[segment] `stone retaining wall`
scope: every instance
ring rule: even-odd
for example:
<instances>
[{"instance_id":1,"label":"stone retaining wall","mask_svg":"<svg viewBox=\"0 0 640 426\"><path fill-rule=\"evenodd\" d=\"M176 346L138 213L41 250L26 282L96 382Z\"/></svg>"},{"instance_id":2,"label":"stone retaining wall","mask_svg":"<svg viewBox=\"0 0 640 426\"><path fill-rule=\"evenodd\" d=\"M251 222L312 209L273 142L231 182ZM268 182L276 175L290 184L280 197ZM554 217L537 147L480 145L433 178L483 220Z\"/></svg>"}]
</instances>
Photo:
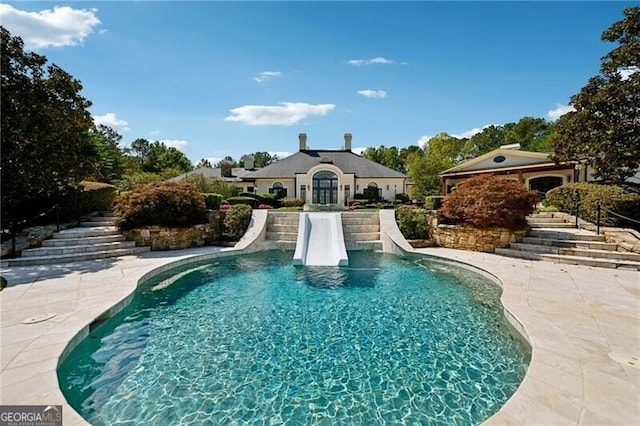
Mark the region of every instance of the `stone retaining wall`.
<instances>
[{"instance_id":1,"label":"stone retaining wall","mask_svg":"<svg viewBox=\"0 0 640 426\"><path fill-rule=\"evenodd\" d=\"M137 246L150 246L152 251L183 249L193 247L199 247L213 244L221 239L222 235L221 221L218 216L222 213L218 211L209 211L209 223L180 228L174 227L157 226L157 225L122 231L126 238L131 241L135 241Z\"/></svg>"},{"instance_id":2,"label":"stone retaining wall","mask_svg":"<svg viewBox=\"0 0 640 426\"><path fill-rule=\"evenodd\" d=\"M429 233L431 237L438 246L448 248L464 250L486 252L494 252L496 248L506 247L512 242L522 241L526 230L513 231L506 228L490 228L482 229L469 226L439 224L437 215L429 215Z\"/></svg>"}]
</instances>

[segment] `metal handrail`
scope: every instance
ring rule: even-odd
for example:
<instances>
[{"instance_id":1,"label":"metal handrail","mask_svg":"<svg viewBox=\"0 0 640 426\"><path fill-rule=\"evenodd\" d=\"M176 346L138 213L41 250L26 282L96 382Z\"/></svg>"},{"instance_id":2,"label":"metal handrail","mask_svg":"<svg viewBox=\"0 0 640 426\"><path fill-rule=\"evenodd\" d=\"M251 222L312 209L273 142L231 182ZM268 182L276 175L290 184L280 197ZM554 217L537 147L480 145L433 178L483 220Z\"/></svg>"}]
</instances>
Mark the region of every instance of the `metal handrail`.
<instances>
[{"instance_id":1,"label":"metal handrail","mask_svg":"<svg viewBox=\"0 0 640 426\"><path fill-rule=\"evenodd\" d=\"M49 214L55 210L56 212L56 232L60 231L60 203L56 203L56 204L46 211L29 218L17 222L9 221L9 230L11 237L12 242L11 249L11 256L15 258L16 250L16 236L18 228L24 229L26 225L44 217Z\"/></svg>"},{"instance_id":2,"label":"metal handrail","mask_svg":"<svg viewBox=\"0 0 640 426\"><path fill-rule=\"evenodd\" d=\"M625 220L635 224L640 225L640 221L635 219L630 218L620 214L608 209L604 208L604 212L605 211L609 214ZM600 204L598 204L597 207L597 219L596 221L597 231L598 236L600 232L601 220L601 212L602 208Z\"/></svg>"}]
</instances>

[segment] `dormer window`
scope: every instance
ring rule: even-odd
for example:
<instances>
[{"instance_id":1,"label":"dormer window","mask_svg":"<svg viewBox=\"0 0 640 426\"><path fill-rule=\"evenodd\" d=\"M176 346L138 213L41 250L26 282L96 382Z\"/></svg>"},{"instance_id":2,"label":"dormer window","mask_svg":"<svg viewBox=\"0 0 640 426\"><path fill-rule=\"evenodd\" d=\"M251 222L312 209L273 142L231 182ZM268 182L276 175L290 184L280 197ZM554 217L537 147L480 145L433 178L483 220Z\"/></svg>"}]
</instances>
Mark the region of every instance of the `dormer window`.
<instances>
[{"instance_id":1,"label":"dormer window","mask_svg":"<svg viewBox=\"0 0 640 426\"><path fill-rule=\"evenodd\" d=\"M322 156L319 161L321 163L332 163L332 161L330 157L326 156Z\"/></svg>"}]
</instances>

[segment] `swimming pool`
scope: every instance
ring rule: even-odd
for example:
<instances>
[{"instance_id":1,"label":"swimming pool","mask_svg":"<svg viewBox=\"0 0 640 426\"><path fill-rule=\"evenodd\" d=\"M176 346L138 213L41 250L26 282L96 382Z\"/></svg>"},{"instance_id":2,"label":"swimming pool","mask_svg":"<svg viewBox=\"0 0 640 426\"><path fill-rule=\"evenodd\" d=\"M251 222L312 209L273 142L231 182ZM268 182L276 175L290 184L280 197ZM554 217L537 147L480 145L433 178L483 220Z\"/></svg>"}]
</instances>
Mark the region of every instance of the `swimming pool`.
<instances>
[{"instance_id":1,"label":"swimming pool","mask_svg":"<svg viewBox=\"0 0 640 426\"><path fill-rule=\"evenodd\" d=\"M476 273L424 259L399 257L370 252L350 252L349 268L325 267L313 268L292 266L292 252L273 252L218 259L158 276L140 286L131 304L116 316L97 327L69 355L58 370L61 387L70 404L92 424L143 423L353 424L418 423L478 424L499 409L523 380L529 359L528 349L514 334L503 317L499 287Z\"/></svg>"}]
</instances>

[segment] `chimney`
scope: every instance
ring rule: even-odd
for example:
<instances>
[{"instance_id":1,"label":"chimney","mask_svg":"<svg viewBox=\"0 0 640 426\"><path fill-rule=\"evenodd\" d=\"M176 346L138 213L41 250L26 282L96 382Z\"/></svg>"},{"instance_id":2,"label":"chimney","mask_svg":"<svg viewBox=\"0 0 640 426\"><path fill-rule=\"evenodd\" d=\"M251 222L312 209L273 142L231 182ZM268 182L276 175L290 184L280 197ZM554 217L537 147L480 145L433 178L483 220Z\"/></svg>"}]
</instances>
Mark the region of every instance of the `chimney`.
<instances>
[{"instance_id":1,"label":"chimney","mask_svg":"<svg viewBox=\"0 0 640 426\"><path fill-rule=\"evenodd\" d=\"M232 175L232 163L228 161L224 160L220 162L221 176L222 177L231 177Z\"/></svg>"},{"instance_id":2,"label":"chimney","mask_svg":"<svg viewBox=\"0 0 640 426\"><path fill-rule=\"evenodd\" d=\"M345 133L344 136L344 150L349 151L351 151L351 146L352 134L350 133Z\"/></svg>"},{"instance_id":3,"label":"chimney","mask_svg":"<svg viewBox=\"0 0 640 426\"><path fill-rule=\"evenodd\" d=\"M298 137L299 137L299 150L302 151L307 150L307 137L306 133L300 133Z\"/></svg>"},{"instance_id":4,"label":"chimney","mask_svg":"<svg viewBox=\"0 0 640 426\"><path fill-rule=\"evenodd\" d=\"M254 168L254 157L250 155L246 155L243 159L244 161L244 169L247 170L253 170Z\"/></svg>"}]
</instances>

